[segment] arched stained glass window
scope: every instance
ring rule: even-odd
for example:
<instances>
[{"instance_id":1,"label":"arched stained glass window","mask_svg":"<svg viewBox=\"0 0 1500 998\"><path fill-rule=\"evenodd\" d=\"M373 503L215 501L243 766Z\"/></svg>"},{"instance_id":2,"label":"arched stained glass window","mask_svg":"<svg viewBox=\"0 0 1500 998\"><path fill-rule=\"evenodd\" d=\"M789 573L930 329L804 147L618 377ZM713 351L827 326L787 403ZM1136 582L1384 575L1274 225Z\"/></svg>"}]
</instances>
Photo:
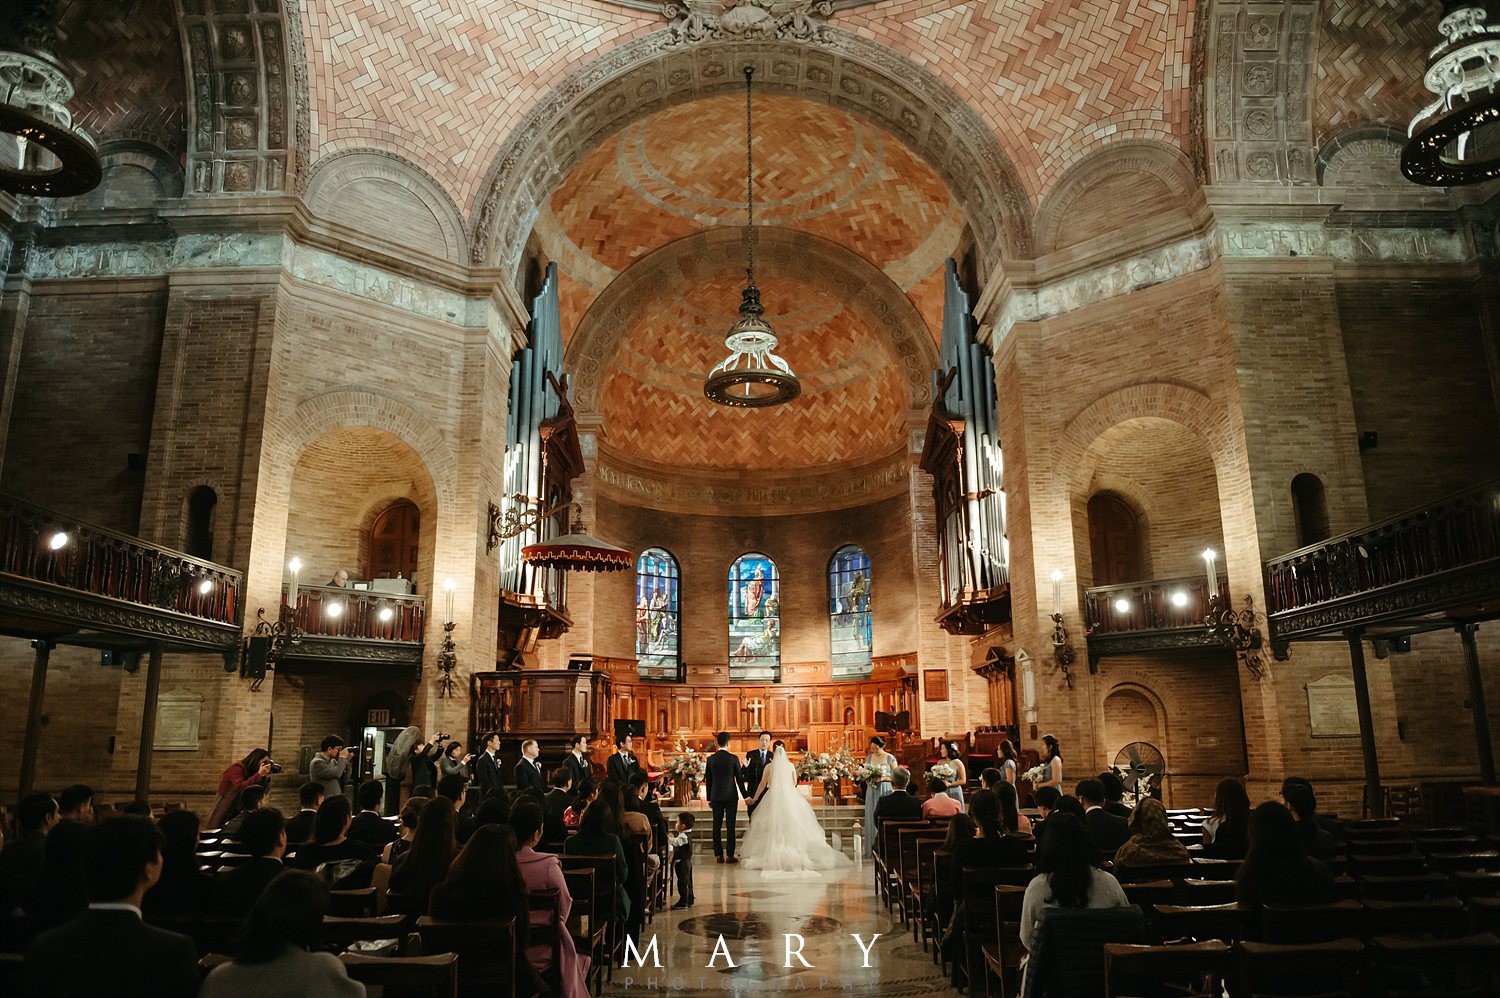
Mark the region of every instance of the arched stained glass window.
<instances>
[{"instance_id":1,"label":"arched stained glass window","mask_svg":"<svg viewBox=\"0 0 1500 998\"><path fill-rule=\"evenodd\" d=\"M780 681L780 585L775 563L763 553L748 553L737 559L731 567L728 582L729 663L731 681Z\"/></svg>"},{"instance_id":2,"label":"arched stained glass window","mask_svg":"<svg viewBox=\"0 0 1500 998\"><path fill-rule=\"evenodd\" d=\"M828 571L830 630L830 658L833 679L868 677L872 670L873 635L871 605L871 569L868 556L862 548L850 545L839 548L830 559Z\"/></svg>"},{"instance_id":3,"label":"arched stained glass window","mask_svg":"<svg viewBox=\"0 0 1500 998\"><path fill-rule=\"evenodd\" d=\"M642 679L681 681L679 602L680 571L676 559L663 548L649 548L638 557L635 614L637 667Z\"/></svg>"}]
</instances>

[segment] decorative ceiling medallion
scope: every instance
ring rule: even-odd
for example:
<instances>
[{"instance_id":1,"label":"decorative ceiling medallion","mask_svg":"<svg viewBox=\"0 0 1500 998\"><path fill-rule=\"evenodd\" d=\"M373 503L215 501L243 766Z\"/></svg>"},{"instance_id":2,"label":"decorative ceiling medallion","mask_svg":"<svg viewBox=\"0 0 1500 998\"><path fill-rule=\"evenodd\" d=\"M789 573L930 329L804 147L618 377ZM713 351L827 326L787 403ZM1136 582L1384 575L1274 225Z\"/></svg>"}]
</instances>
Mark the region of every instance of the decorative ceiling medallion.
<instances>
[{"instance_id":1,"label":"decorative ceiling medallion","mask_svg":"<svg viewBox=\"0 0 1500 998\"><path fill-rule=\"evenodd\" d=\"M829 0L741 0L737 3L727 3L722 0L674 0L659 8L670 24L672 44L689 44L730 39L763 39L811 41L827 41L827 18L831 16L834 4Z\"/></svg>"}]
</instances>

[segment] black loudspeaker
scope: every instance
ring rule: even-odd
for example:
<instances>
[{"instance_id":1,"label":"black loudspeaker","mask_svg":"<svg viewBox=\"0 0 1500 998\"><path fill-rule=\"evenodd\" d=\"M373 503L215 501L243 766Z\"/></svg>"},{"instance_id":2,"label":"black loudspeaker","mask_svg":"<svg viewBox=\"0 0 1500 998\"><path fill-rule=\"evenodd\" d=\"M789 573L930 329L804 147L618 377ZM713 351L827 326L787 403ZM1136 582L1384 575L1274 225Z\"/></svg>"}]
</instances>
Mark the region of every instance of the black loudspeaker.
<instances>
[{"instance_id":1,"label":"black loudspeaker","mask_svg":"<svg viewBox=\"0 0 1500 998\"><path fill-rule=\"evenodd\" d=\"M247 640L245 654L242 661L240 673L243 678L264 679L266 672L266 664L270 643L270 637L252 637Z\"/></svg>"},{"instance_id":2,"label":"black loudspeaker","mask_svg":"<svg viewBox=\"0 0 1500 998\"><path fill-rule=\"evenodd\" d=\"M634 737L644 737L646 733L646 728L644 720L638 719L615 719L614 724L614 736L617 743L623 740L626 735Z\"/></svg>"}]
</instances>

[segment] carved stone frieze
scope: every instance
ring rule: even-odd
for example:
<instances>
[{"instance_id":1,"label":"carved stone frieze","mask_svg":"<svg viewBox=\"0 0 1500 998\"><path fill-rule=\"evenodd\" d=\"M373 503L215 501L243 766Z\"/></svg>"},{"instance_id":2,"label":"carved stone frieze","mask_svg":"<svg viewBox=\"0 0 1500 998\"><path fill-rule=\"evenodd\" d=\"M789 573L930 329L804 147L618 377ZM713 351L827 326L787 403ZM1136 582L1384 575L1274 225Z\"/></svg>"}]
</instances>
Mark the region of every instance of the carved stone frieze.
<instances>
[{"instance_id":1,"label":"carved stone frieze","mask_svg":"<svg viewBox=\"0 0 1500 998\"><path fill-rule=\"evenodd\" d=\"M691 43L734 38L784 39L803 41L826 41L827 21L833 10L832 0L741 0L737 3L726 3L721 0L673 0L660 8L662 14L670 23L673 44Z\"/></svg>"},{"instance_id":2,"label":"carved stone frieze","mask_svg":"<svg viewBox=\"0 0 1500 998\"><path fill-rule=\"evenodd\" d=\"M347 260L323 250L306 246L296 246L292 252L289 272L295 278L429 318L458 325L473 325L470 300L460 294L433 287L371 266Z\"/></svg>"},{"instance_id":3,"label":"carved stone frieze","mask_svg":"<svg viewBox=\"0 0 1500 998\"><path fill-rule=\"evenodd\" d=\"M761 475L748 482L728 482L683 474L681 469L618 468L603 457L597 467L596 480L601 488L648 508L689 512L711 511L715 509L807 512L853 507L900 494L906 490L912 462L904 451L874 464L815 475L804 472L779 481Z\"/></svg>"},{"instance_id":4,"label":"carved stone frieze","mask_svg":"<svg viewBox=\"0 0 1500 998\"><path fill-rule=\"evenodd\" d=\"M333 637L304 637L288 648L284 658L286 662L307 661L391 664L420 667L424 648L422 643L369 640Z\"/></svg>"},{"instance_id":5,"label":"carved stone frieze","mask_svg":"<svg viewBox=\"0 0 1500 998\"><path fill-rule=\"evenodd\" d=\"M1459 263L1469 259L1470 251L1462 232L1455 229L1420 227L1333 227L1320 222L1230 222L1219 225L1222 252L1225 257L1262 258L1298 256L1329 257L1342 262L1369 262L1392 261L1424 263Z\"/></svg>"}]
</instances>

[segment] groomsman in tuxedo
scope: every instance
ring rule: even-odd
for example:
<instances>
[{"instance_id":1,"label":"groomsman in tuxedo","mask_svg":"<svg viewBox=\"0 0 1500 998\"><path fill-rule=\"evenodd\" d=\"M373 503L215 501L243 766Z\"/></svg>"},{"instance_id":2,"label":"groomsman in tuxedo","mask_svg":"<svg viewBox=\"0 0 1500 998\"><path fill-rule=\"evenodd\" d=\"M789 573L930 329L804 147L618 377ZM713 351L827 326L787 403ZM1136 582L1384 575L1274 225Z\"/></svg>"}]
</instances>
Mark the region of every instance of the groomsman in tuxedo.
<instances>
[{"instance_id":1,"label":"groomsman in tuxedo","mask_svg":"<svg viewBox=\"0 0 1500 998\"><path fill-rule=\"evenodd\" d=\"M759 736L759 746L747 753L742 770L743 777L741 785L744 797L749 801L754 798L764 772L771 759L772 734L768 731L762 731ZM747 807L747 814L752 815L757 805L751 802Z\"/></svg>"},{"instance_id":2,"label":"groomsman in tuxedo","mask_svg":"<svg viewBox=\"0 0 1500 998\"><path fill-rule=\"evenodd\" d=\"M591 764L589 757L590 740L588 735L582 734L575 736L570 744L568 753L563 763L571 775L571 788L574 795L579 798L587 798L594 786Z\"/></svg>"},{"instance_id":3,"label":"groomsman in tuxedo","mask_svg":"<svg viewBox=\"0 0 1500 998\"><path fill-rule=\"evenodd\" d=\"M641 768L637 759L632 752L632 736L627 732L618 744L618 751L608 759L607 772L609 777L624 786L628 785L632 773Z\"/></svg>"},{"instance_id":4,"label":"groomsman in tuxedo","mask_svg":"<svg viewBox=\"0 0 1500 998\"><path fill-rule=\"evenodd\" d=\"M527 739L522 742L520 759L515 766L515 785L518 794L530 794L539 806L543 803L546 792L546 783L541 765L538 760L539 754L539 745L535 739Z\"/></svg>"},{"instance_id":5,"label":"groomsman in tuxedo","mask_svg":"<svg viewBox=\"0 0 1500 998\"><path fill-rule=\"evenodd\" d=\"M500 734L491 732L484 739L484 749L475 759L472 764L474 787L481 802L497 793L501 788L501 775L496 756L500 743Z\"/></svg>"},{"instance_id":6,"label":"groomsman in tuxedo","mask_svg":"<svg viewBox=\"0 0 1500 998\"><path fill-rule=\"evenodd\" d=\"M739 758L728 751L729 733L720 731L716 737L719 748L706 762L707 795L713 815L713 847L717 863L738 864L734 855L736 842L735 827L743 777ZM723 827L727 823L727 851L723 837Z\"/></svg>"}]
</instances>

